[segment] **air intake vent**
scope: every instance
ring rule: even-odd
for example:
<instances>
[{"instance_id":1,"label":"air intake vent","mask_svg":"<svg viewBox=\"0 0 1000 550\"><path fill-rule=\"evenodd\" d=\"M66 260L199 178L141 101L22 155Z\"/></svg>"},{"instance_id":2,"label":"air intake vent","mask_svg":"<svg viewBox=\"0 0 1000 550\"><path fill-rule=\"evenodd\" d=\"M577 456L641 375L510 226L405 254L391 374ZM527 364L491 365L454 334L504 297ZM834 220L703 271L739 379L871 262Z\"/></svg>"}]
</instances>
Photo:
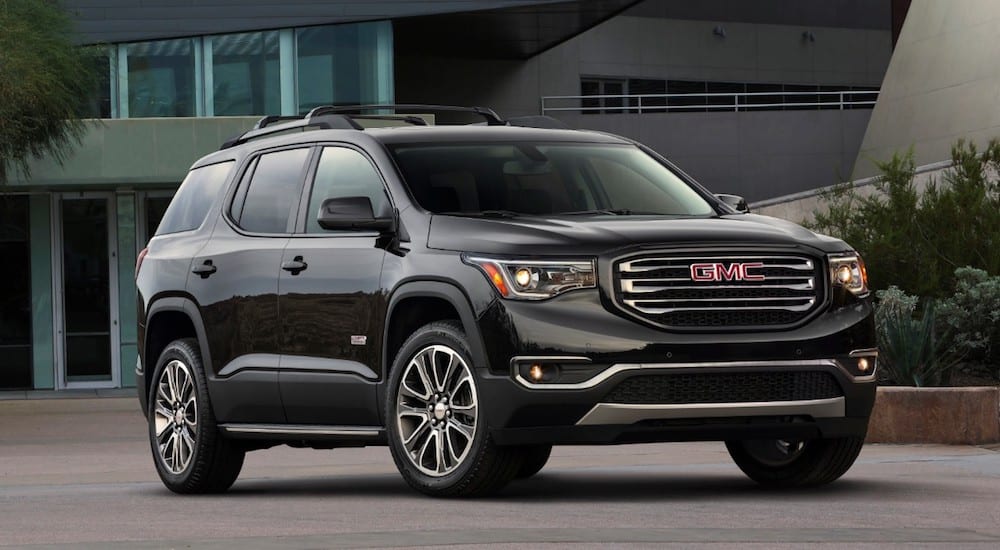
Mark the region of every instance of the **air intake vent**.
<instances>
[{"instance_id":1,"label":"air intake vent","mask_svg":"<svg viewBox=\"0 0 1000 550\"><path fill-rule=\"evenodd\" d=\"M615 284L619 306L631 313L665 328L720 328L729 329L778 328L795 324L809 316L823 300L823 265L815 259L800 256L719 254L702 256L680 255L654 255L628 259L617 264Z\"/></svg>"},{"instance_id":2,"label":"air intake vent","mask_svg":"<svg viewBox=\"0 0 1000 550\"><path fill-rule=\"evenodd\" d=\"M622 382L611 391L602 401L609 403L642 404L734 403L813 400L840 397L843 393L835 378L830 373L815 371L794 371L788 372L730 373L695 373L634 376Z\"/></svg>"}]
</instances>

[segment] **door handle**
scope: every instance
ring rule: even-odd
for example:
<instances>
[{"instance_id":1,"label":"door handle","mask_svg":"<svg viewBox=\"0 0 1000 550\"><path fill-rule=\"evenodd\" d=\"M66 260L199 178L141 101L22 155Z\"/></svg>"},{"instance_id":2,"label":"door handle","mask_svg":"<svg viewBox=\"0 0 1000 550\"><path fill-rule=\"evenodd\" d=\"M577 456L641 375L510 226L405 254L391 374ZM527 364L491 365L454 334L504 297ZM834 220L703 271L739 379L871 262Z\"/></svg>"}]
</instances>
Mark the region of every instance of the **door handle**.
<instances>
[{"instance_id":1,"label":"door handle","mask_svg":"<svg viewBox=\"0 0 1000 550\"><path fill-rule=\"evenodd\" d=\"M289 272L293 275L297 275L308 267L308 263L304 262L302 256L296 256L290 261L286 261L281 264L282 269Z\"/></svg>"},{"instance_id":2,"label":"door handle","mask_svg":"<svg viewBox=\"0 0 1000 550\"><path fill-rule=\"evenodd\" d=\"M195 266L192 270L192 273L199 275L204 280L217 271L217 267L213 265L213 261L209 259L204 261L203 264Z\"/></svg>"}]
</instances>

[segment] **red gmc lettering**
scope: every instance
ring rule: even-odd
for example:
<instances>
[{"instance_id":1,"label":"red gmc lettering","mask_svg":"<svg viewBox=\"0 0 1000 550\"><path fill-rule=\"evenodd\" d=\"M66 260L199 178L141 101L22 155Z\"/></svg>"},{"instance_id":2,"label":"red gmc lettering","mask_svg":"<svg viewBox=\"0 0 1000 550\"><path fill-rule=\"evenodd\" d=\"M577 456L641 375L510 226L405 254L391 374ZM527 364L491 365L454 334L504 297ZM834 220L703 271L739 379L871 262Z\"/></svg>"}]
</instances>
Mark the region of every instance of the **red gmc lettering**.
<instances>
[{"instance_id":1,"label":"red gmc lettering","mask_svg":"<svg viewBox=\"0 0 1000 550\"><path fill-rule=\"evenodd\" d=\"M749 281L753 282L764 281L765 277L759 274L751 274L748 270L763 268L764 264L760 262L751 262L749 263L733 263L728 265L720 263L699 263L691 264L690 269L690 276L693 281Z\"/></svg>"}]
</instances>

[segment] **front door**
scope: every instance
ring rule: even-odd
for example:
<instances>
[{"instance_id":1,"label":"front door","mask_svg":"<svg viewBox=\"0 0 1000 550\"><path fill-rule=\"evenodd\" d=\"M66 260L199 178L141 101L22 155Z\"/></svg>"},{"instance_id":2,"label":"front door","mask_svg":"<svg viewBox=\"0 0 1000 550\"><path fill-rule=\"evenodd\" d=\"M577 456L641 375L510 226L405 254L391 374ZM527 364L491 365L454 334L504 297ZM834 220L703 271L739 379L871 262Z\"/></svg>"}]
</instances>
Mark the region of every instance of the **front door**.
<instances>
[{"instance_id":1,"label":"front door","mask_svg":"<svg viewBox=\"0 0 1000 550\"><path fill-rule=\"evenodd\" d=\"M279 282L279 309L282 327L282 355L279 379L287 421L294 424L319 424L349 426L377 426L375 383L378 378L380 343L386 296L380 290L380 275L385 254L378 233L373 231L326 231L317 224L316 217L323 200L336 197L369 196L377 213L388 203L382 179L368 158L355 149L330 146L322 148L313 180L304 194L298 227L284 251Z\"/></svg>"},{"instance_id":2,"label":"front door","mask_svg":"<svg viewBox=\"0 0 1000 550\"><path fill-rule=\"evenodd\" d=\"M54 237L53 258L54 271L55 341L57 365L57 388L89 388L118 387L120 378L117 288L117 268L114 200L112 193L62 193L53 202Z\"/></svg>"}]
</instances>

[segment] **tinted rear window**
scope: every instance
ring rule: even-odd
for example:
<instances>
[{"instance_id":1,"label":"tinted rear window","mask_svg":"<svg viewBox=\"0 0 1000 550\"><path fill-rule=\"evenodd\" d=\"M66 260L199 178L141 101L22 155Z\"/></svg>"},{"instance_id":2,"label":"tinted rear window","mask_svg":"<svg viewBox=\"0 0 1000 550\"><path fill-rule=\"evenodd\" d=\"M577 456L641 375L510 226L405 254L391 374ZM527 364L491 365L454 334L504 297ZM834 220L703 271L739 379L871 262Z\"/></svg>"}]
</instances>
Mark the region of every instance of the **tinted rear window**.
<instances>
[{"instance_id":1,"label":"tinted rear window","mask_svg":"<svg viewBox=\"0 0 1000 550\"><path fill-rule=\"evenodd\" d=\"M211 206L226 182L235 162L229 161L198 168L191 170L180 186L165 213L156 231L156 235L188 231L196 229L203 223Z\"/></svg>"}]
</instances>

